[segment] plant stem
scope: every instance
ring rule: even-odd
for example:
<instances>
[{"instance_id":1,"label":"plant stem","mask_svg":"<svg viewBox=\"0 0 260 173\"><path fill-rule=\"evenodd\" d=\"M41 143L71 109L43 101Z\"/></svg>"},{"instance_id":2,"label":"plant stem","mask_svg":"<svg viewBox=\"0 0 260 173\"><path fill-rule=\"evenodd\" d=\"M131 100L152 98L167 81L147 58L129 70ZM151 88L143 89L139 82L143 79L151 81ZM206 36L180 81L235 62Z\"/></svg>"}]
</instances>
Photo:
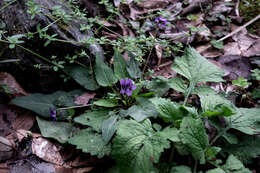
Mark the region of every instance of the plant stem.
<instances>
[{"instance_id":1,"label":"plant stem","mask_svg":"<svg viewBox=\"0 0 260 173\"><path fill-rule=\"evenodd\" d=\"M174 147L172 147L170 156L169 161L169 163L171 163L173 159L174 153Z\"/></svg>"},{"instance_id":2,"label":"plant stem","mask_svg":"<svg viewBox=\"0 0 260 173\"><path fill-rule=\"evenodd\" d=\"M76 108L80 108L90 106L93 104L86 104L88 105L75 106L67 107L55 109L58 110L64 110Z\"/></svg>"},{"instance_id":3,"label":"plant stem","mask_svg":"<svg viewBox=\"0 0 260 173\"><path fill-rule=\"evenodd\" d=\"M183 105L184 107L186 105L188 98L194 86L193 83L191 83L188 89L188 92L186 96L185 95L185 99Z\"/></svg>"},{"instance_id":4,"label":"plant stem","mask_svg":"<svg viewBox=\"0 0 260 173\"><path fill-rule=\"evenodd\" d=\"M15 0L12 1L5 5L0 9L0 12L6 8L13 3L17 1Z\"/></svg>"},{"instance_id":5,"label":"plant stem","mask_svg":"<svg viewBox=\"0 0 260 173\"><path fill-rule=\"evenodd\" d=\"M198 161L199 160L195 159L195 163L193 171L193 173L196 173L197 169Z\"/></svg>"}]
</instances>

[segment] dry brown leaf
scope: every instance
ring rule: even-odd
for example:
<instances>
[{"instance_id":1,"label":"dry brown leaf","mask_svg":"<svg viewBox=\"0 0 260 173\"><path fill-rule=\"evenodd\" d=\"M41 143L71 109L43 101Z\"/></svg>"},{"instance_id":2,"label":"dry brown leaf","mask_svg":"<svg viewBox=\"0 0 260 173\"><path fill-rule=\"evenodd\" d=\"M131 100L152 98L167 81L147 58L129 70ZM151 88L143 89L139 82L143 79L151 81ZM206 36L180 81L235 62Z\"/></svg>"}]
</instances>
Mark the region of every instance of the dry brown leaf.
<instances>
[{"instance_id":1,"label":"dry brown leaf","mask_svg":"<svg viewBox=\"0 0 260 173\"><path fill-rule=\"evenodd\" d=\"M201 55L207 58L215 58L223 55L221 51L213 48L208 48L212 46L209 44L205 44L207 45L203 45L196 47L196 49L199 53L200 52Z\"/></svg>"},{"instance_id":2,"label":"dry brown leaf","mask_svg":"<svg viewBox=\"0 0 260 173\"><path fill-rule=\"evenodd\" d=\"M15 97L18 96L23 96L28 95L28 93L24 91L24 90L15 79L13 76L8 73L4 72L0 72L0 86L6 85L5 86L11 91L11 95Z\"/></svg>"},{"instance_id":3,"label":"dry brown leaf","mask_svg":"<svg viewBox=\"0 0 260 173\"><path fill-rule=\"evenodd\" d=\"M158 60L157 66L159 66L161 63L162 56L163 50L162 46L160 44L156 44L155 47L156 53Z\"/></svg>"},{"instance_id":4,"label":"dry brown leaf","mask_svg":"<svg viewBox=\"0 0 260 173\"><path fill-rule=\"evenodd\" d=\"M7 139L1 136L0 137L0 162L4 161L11 158L13 154L13 147L11 142Z\"/></svg>"},{"instance_id":5,"label":"dry brown leaf","mask_svg":"<svg viewBox=\"0 0 260 173\"><path fill-rule=\"evenodd\" d=\"M9 173L10 169L7 165L6 163L0 163L0 173Z\"/></svg>"},{"instance_id":6,"label":"dry brown leaf","mask_svg":"<svg viewBox=\"0 0 260 173\"><path fill-rule=\"evenodd\" d=\"M233 35L232 38L234 41L235 42L230 42L224 45L224 54L225 56L232 55L243 56L248 57L260 55L260 51L259 46L260 48L260 37L253 35L248 34L247 30L244 27L244 29L236 34ZM232 25L232 30L236 30L238 26Z\"/></svg>"},{"instance_id":7,"label":"dry brown leaf","mask_svg":"<svg viewBox=\"0 0 260 173\"><path fill-rule=\"evenodd\" d=\"M85 93L80 96L75 97L75 99L74 103L78 105L87 105L90 99L93 99L95 97L96 93L91 93L87 92Z\"/></svg>"},{"instance_id":8,"label":"dry brown leaf","mask_svg":"<svg viewBox=\"0 0 260 173\"><path fill-rule=\"evenodd\" d=\"M32 153L34 154L43 160L47 162L48 162L65 167L68 167L68 165L66 165L62 156L60 152L60 147L57 146L52 143L48 140L44 138L40 137L36 138L33 138L32 143Z\"/></svg>"},{"instance_id":9,"label":"dry brown leaf","mask_svg":"<svg viewBox=\"0 0 260 173\"><path fill-rule=\"evenodd\" d=\"M27 111L23 114L21 114L16 117L15 121L12 122L12 129L19 130L17 129L22 129L27 130L32 129L30 128L34 125L35 117L29 112Z\"/></svg>"},{"instance_id":10,"label":"dry brown leaf","mask_svg":"<svg viewBox=\"0 0 260 173\"><path fill-rule=\"evenodd\" d=\"M14 123L14 121L16 117L16 116L15 112L10 109L9 106L0 104L0 128L1 128L0 132L0 136L6 136L12 132L12 130L11 125L13 121Z\"/></svg>"},{"instance_id":11,"label":"dry brown leaf","mask_svg":"<svg viewBox=\"0 0 260 173\"><path fill-rule=\"evenodd\" d=\"M158 66L153 70L155 70L154 75L157 76L162 76L169 79L170 78L176 77L177 73L173 71L171 67L173 62L168 60L168 61L160 63L162 64ZM163 58L162 60L164 60Z\"/></svg>"},{"instance_id":12,"label":"dry brown leaf","mask_svg":"<svg viewBox=\"0 0 260 173\"><path fill-rule=\"evenodd\" d=\"M151 9L158 8L165 8L169 3L169 1L167 0L143 0L142 2L137 4L138 7L141 8Z\"/></svg>"},{"instance_id":13,"label":"dry brown leaf","mask_svg":"<svg viewBox=\"0 0 260 173\"><path fill-rule=\"evenodd\" d=\"M250 63L248 58L246 57L239 56L233 55L228 55L226 56L221 56L217 61L222 64L222 69L224 70L226 75L225 78L226 80L231 81L236 79L239 77L248 78L251 73L250 71L251 69Z\"/></svg>"}]
</instances>

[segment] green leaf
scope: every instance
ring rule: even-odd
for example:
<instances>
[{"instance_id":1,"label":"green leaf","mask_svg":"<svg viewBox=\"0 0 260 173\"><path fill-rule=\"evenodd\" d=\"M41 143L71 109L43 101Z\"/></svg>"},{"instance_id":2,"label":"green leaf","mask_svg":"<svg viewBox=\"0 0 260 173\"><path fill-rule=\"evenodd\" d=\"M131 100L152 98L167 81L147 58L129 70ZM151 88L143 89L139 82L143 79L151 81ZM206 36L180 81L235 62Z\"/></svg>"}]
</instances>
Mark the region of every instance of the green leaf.
<instances>
[{"instance_id":1,"label":"green leaf","mask_svg":"<svg viewBox=\"0 0 260 173\"><path fill-rule=\"evenodd\" d=\"M238 130L246 134L251 135L252 135L260 133L260 116L259 118L260 113L260 109L258 108L249 108L251 109L245 108L240 108L236 109L238 110L236 114L230 117L226 118L227 120L227 122L231 122L230 127L231 125L231 128Z\"/></svg>"},{"instance_id":2,"label":"green leaf","mask_svg":"<svg viewBox=\"0 0 260 173\"><path fill-rule=\"evenodd\" d=\"M154 104L156 108L159 113L159 117L160 117L166 122L173 122L173 123L177 120L181 119L182 117L182 113L179 108L181 107L176 103L170 101L170 100L162 98L153 98L149 100Z\"/></svg>"},{"instance_id":3,"label":"green leaf","mask_svg":"<svg viewBox=\"0 0 260 173\"><path fill-rule=\"evenodd\" d=\"M236 113L236 109L235 107L230 101L223 97L217 94L211 94L207 95L201 96L200 101L201 101L201 105L203 112L202 116L230 116Z\"/></svg>"},{"instance_id":4,"label":"green leaf","mask_svg":"<svg viewBox=\"0 0 260 173\"><path fill-rule=\"evenodd\" d=\"M104 87L111 86L117 82L118 81L115 75L114 74L113 70L107 65L105 63L101 58L100 56L96 56L96 62L95 69L96 79L99 85L104 86Z\"/></svg>"},{"instance_id":5,"label":"green leaf","mask_svg":"<svg viewBox=\"0 0 260 173\"><path fill-rule=\"evenodd\" d=\"M173 70L187 78L190 82L191 84L195 85L200 82L221 82L223 81L222 76L224 75L224 71L212 63L211 63L206 59L199 54L194 48L189 47L184 50L184 56L182 57L178 57L176 58L173 66Z\"/></svg>"},{"instance_id":6,"label":"green leaf","mask_svg":"<svg viewBox=\"0 0 260 173\"><path fill-rule=\"evenodd\" d=\"M221 168L224 169L226 171L234 173L251 173L251 171L244 167L244 166L241 161L237 159L234 155L230 155L227 160L225 165Z\"/></svg>"},{"instance_id":7,"label":"green leaf","mask_svg":"<svg viewBox=\"0 0 260 173\"><path fill-rule=\"evenodd\" d=\"M176 167L172 167L170 173L192 173L191 168L190 168L186 166L174 166Z\"/></svg>"},{"instance_id":8,"label":"green leaf","mask_svg":"<svg viewBox=\"0 0 260 173\"><path fill-rule=\"evenodd\" d=\"M127 64L124 58L120 53L118 49L115 49L114 58L114 69L115 75L116 75L118 79L120 79L128 77L127 66Z\"/></svg>"},{"instance_id":9,"label":"green leaf","mask_svg":"<svg viewBox=\"0 0 260 173\"><path fill-rule=\"evenodd\" d=\"M213 45L212 46L218 49L223 49L224 48L223 41L212 40L209 42Z\"/></svg>"},{"instance_id":10,"label":"green leaf","mask_svg":"<svg viewBox=\"0 0 260 173\"><path fill-rule=\"evenodd\" d=\"M191 94L194 94L202 96L205 95L216 94L216 93L213 89L206 85L202 85L202 86L195 87L192 91Z\"/></svg>"},{"instance_id":11,"label":"green leaf","mask_svg":"<svg viewBox=\"0 0 260 173\"><path fill-rule=\"evenodd\" d=\"M216 169L209 170L205 173L226 173L223 169L219 168L214 168Z\"/></svg>"},{"instance_id":12,"label":"green leaf","mask_svg":"<svg viewBox=\"0 0 260 173\"><path fill-rule=\"evenodd\" d=\"M75 106L74 101L74 97L80 95L84 92L78 90L74 90L76 91L68 92L58 91L52 94L48 94L48 95L36 93L37 94L32 94L27 96L17 97L16 98L12 100L12 103L16 105L30 110L44 117L50 118L50 108L51 106L54 110L55 109L59 107L70 106ZM65 116L64 113L63 116Z\"/></svg>"},{"instance_id":13,"label":"green leaf","mask_svg":"<svg viewBox=\"0 0 260 173\"><path fill-rule=\"evenodd\" d=\"M247 164L251 162L253 158L257 158L260 154L260 139L256 137L252 136L246 136L239 139L241 140L234 145L228 145L225 147L223 147L223 151L232 154L242 161L242 162Z\"/></svg>"},{"instance_id":14,"label":"green leaf","mask_svg":"<svg viewBox=\"0 0 260 173\"><path fill-rule=\"evenodd\" d=\"M127 111L127 114L133 118L138 122L140 122L147 118L151 117L155 117L159 114L158 113L156 109L152 103L147 99L139 97L137 97L137 100L138 104L136 105L131 106Z\"/></svg>"},{"instance_id":15,"label":"green leaf","mask_svg":"<svg viewBox=\"0 0 260 173\"><path fill-rule=\"evenodd\" d=\"M189 117L185 117L182 121L180 129L180 136L181 140L189 149L192 155L195 159L199 159L201 164L204 164L205 162L205 149L209 146L208 137L206 133L206 130L203 123L201 119L196 119Z\"/></svg>"},{"instance_id":16,"label":"green leaf","mask_svg":"<svg viewBox=\"0 0 260 173\"><path fill-rule=\"evenodd\" d=\"M36 117L38 125L40 129L42 136L49 138L52 138L57 140L61 143L66 143L70 136L71 137L73 135L76 130L71 123L62 122L52 121L47 121L38 117Z\"/></svg>"},{"instance_id":17,"label":"green leaf","mask_svg":"<svg viewBox=\"0 0 260 173\"><path fill-rule=\"evenodd\" d=\"M101 99L92 103L95 104L93 105L104 107L112 108L113 107L117 107L118 105L118 100L116 99Z\"/></svg>"},{"instance_id":18,"label":"green leaf","mask_svg":"<svg viewBox=\"0 0 260 173\"><path fill-rule=\"evenodd\" d=\"M110 154L111 149L110 145L106 145L106 144L101 135L93 132L91 129L86 129L79 131L76 135L69 139L68 142L73 145L76 145L77 149L81 149L82 151L86 153L90 153L93 157L93 155L97 155L98 158L101 158L105 156Z\"/></svg>"},{"instance_id":19,"label":"green leaf","mask_svg":"<svg viewBox=\"0 0 260 173\"><path fill-rule=\"evenodd\" d=\"M149 172L153 170L153 163L158 163L160 155L164 149L170 147L170 142L158 133L153 130L150 120L146 119L141 124L133 120L124 120L120 121L117 129L116 136L113 141L113 145L112 156L117 162L121 169L121 172L128 173L144 173Z\"/></svg>"},{"instance_id":20,"label":"green leaf","mask_svg":"<svg viewBox=\"0 0 260 173\"><path fill-rule=\"evenodd\" d=\"M208 149L207 150L205 154L206 154L206 160L209 161L210 161L215 158L217 154L221 151L221 148L217 147L211 147Z\"/></svg>"},{"instance_id":21,"label":"green leaf","mask_svg":"<svg viewBox=\"0 0 260 173\"><path fill-rule=\"evenodd\" d=\"M164 128L162 131L158 132L160 135L173 142L180 142L179 134L179 130L177 128L173 128L168 126L169 127Z\"/></svg>"},{"instance_id":22,"label":"green leaf","mask_svg":"<svg viewBox=\"0 0 260 173\"><path fill-rule=\"evenodd\" d=\"M87 125L91 127L96 131L99 132L101 132L102 125L103 121L109 118L109 110L98 110L94 111L88 111L85 113L79 116L74 119L75 122L80 124Z\"/></svg>"},{"instance_id":23,"label":"green leaf","mask_svg":"<svg viewBox=\"0 0 260 173\"><path fill-rule=\"evenodd\" d=\"M232 80L232 85L233 85L244 88L250 85L250 83L248 83L247 79L245 79L242 77L238 77L238 79L236 80Z\"/></svg>"},{"instance_id":24,"label":"green leaf","mask_svg":"<svg viewBox=\"0 0 260 173\"><path fill-rule=\"evenodd\" d=\"M187 91L188 87L184 80L180 78L176 77L174 78L172 78L168 80L168 84L170 87L171 88L177 91L184 93Z\"/></svg>"},{"instance_id":25,"label":"green leaf","mask_svg":"<svg viewBox=\"0 0 260 173\"><path fill-rule=\"evenodd\" d=\"M112 116L109 118L103 121L102 126L102 135L103 139L105 142L107 144L113 136L116 131L117 125L119 121L119 117L115 115L113 116Z\"/></svg>"},{"instance_id":26,"label":"green leaf","mask_svg":"<svg viewBox=\"0 0 260 173\"><path fill-rule=\"evenodd\" d=\"M93 91L94 90L98 89L99 87L96 82L94 78L94 75L89 68L85 67L78 66L74 66L70 65L72 66L65 66L65 68L63 69L65 72L67 74L72 77L75 81L85 88L85 89Z\"/></svg>"},{"instance_id":27,"label":"green leaf","mask_svg":"<svg viewBox=\"0 0 260 173\"><path fill-rule=\"evenodd\" d=\"M131 53L129 51L128 57L129 55L130 59L127 63L127 71L131 78L132 78L136 79L141 77L142 73L139 67L140 65L140 63L139 62L135 60L135 56Z\"/></svg>"},{"instance_id":28,"label":"green leaf","mask_svg":"<svg viewBox=\"0 0 260 173\"><path fill-rule=\"evenodd\" d=\"M147 81L146 84L146 88L149 89L149 90L154 92L156 96L162 96L169 90L170 86L168 84L168 80L165 78L161 76L157 76L156 78L151 81Z\"/></svg>"}]
</instances>

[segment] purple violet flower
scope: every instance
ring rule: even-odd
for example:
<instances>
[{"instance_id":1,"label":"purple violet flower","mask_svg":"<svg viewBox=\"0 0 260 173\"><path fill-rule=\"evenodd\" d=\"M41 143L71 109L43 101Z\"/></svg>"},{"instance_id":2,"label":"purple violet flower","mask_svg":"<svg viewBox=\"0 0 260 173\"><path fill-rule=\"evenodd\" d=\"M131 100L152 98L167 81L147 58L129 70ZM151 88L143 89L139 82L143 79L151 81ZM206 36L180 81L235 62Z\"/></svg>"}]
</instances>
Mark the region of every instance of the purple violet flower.
<instances>
[{"instance_id":1,"label":"purple violet flower","mask_svg":"<svg viewBox=\"0 0 260 173\"><path fill-rule=\"evenodd\" d=\"M125 95L130 96L132 95L132 91L136 89L136 85L134 85L132 80L127 78L125 79L122 78L120 81L121 88L120 93L120 94L124 95L122 94L127 94Z\"/></svg>"},{"instance_id":2,"label":"purple violet flower","mask_svg":"<svg viewBox=\"0 0 260 173\"><path fill-rule=\"evenodd\" d=\"M50 113L50 117L55 121L57 120L56 113L57 115L57 111L53 109L52 108L51 106L49 109Z\"/></svg>"},{"instance_id":3,"label":"purple violet flower","mask_svg":"<svg viewBox=\"0 0 260 173\"><path fill-rule=\"evenodd\" d=\"M158 27L161 29L165 28L166 26L169 22L168 23L167 19L164 18L160 16L161 17L156 17L154 21L155 21L156 24L157 22Z\"/></svg>"}]
</instances>

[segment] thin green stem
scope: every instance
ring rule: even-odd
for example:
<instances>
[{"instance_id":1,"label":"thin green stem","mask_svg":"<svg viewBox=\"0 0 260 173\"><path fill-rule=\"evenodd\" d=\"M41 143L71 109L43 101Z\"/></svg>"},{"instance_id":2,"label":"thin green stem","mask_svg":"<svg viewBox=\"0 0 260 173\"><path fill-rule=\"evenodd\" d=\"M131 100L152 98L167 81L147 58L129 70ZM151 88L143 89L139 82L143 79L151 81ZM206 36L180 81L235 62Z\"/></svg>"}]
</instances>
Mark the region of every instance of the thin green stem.
<instances>
[{"instance_id":1,"label":"thin green stem","mask_svg":"<svg viewBox=\"0 0 260 173\"><path fill-rule=\"evenodd\" d=\"M6 8L13 3L17 1L18 0L14 0L5 5L1 8L0 7L0 12Z\"/></svg>"},{"instance_id":2,"label":"thin green stem","mask_svg":"<svg viewBox=\"0 0 260 173\"><path fill-rule=\"evenodd\" d=\"M147 60L146 59L145 65L143 69L142 74L143 75L147 66L148 62L150 59L153 48L154 47L152 47L149 53Z\"/></svg>"},{"instance_id":3,"label":"thin green stem","mask_svg":"<svg viewBox=\"0 0 260 173\"><path fill-rule=\"evenodd\" d=\"M216 136L215 137L210 143L210 146L214 144L217 140L217 139L223 135L225 132L226 134L226 130L227 132L230 128L230 126L228 126L224 129Z\"/></svg>"},{"instance_id":4,"label":"thin green stem","mask_svg":"<svg viewBox=\"0 0 260 173\"><path fill-rule=\"evenodd\" d=\"M18 44L15 45L17 46L32 54L45 61L50 63L51 64L52 64L61 68L62 68L62 66L54 62L53 62L42 56L37 53L33 52L33 51Z\"/></svg>"},{"instance_id":5,"label":"thin green stem","mask_svg":"<svg viewBox=\"0 0 260 173\"><path fill-rule=\"evenodd\" d=\"M174 147L172 147L170 156L169 161L169 163L171 163L173 159L174 153Z\"/></svg>"},{"instance_id":6,"label":"thin green stem","mask_svg":"<svg viewBox=\"0 0 260 173\"><path fill-rule=\"evenodd\" d=\"M191 83L188 89L188 92L186 96L185 95L185 99L183 105L184 107L186 105L188 98L191 93L192 89L194 88L194 84L192 83Z\"/></svg>"},{"instance_id":7,"label":"thin green stem","mask_svg":"<svg viewBox=\"0 0 260 173\"><path fill-rule=\"evenodd\" d=\"M195 158L195 163L193 171L193 173L196 173L197 171L198 160L196 159Z\"/></svg>"},{"instance_id":8,"label":"thin green stem","mask_svg":"<svg viewBox=\"0 0 260 173\"><path fill-rule=\"evenodd\" d=\"M64 110L78 108L87 107L92 105L94 104L86 104L88 105L74 106L61 108L55 109L58 110Z\"/></svg>"}]
</instances>

